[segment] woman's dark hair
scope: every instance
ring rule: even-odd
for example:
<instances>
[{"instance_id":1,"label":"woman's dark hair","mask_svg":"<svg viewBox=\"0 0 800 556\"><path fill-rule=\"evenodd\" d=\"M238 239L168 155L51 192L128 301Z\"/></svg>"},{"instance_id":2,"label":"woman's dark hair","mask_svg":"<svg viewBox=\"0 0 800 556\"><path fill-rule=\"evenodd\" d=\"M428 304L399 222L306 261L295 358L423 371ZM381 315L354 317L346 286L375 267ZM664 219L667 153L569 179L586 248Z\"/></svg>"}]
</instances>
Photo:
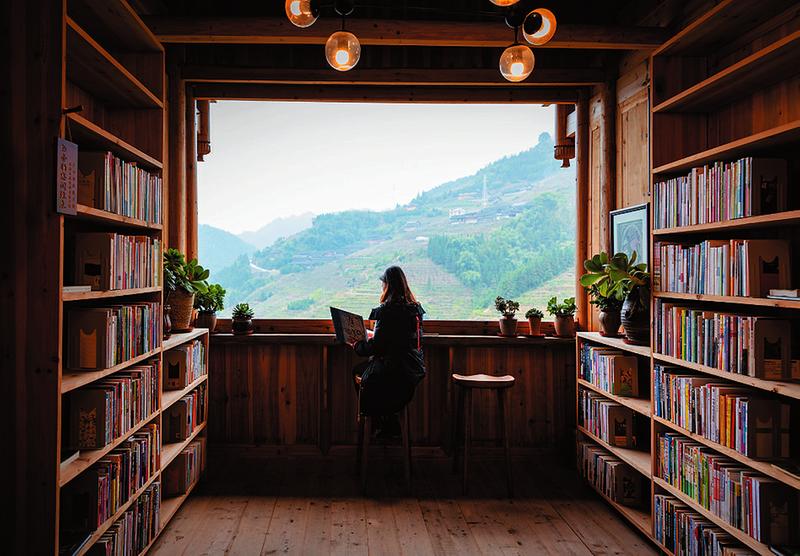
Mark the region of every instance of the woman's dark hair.
<instances>
[{"instance_id":1,"label":"woman's dark hair","mask_svg":"<svg viewBox=\"0 0 800 556\"><path fill-rule=\"evenodd\" d=\"M383 283L387 286L381 297L381 303L387 303L397 302L418 303L408 284L407 279L402 269L398 266L388 267L380 278Z\"/></svg>"}]
</instances>

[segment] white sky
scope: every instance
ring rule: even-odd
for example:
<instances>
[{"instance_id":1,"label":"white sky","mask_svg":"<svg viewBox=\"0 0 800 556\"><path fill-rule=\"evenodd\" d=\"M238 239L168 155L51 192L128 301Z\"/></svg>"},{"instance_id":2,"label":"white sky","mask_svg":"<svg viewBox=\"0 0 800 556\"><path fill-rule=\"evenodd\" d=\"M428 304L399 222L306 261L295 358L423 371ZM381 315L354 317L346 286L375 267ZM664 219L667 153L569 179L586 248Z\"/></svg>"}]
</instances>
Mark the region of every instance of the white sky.
<instances>
[{"instance_id":1,"label":"white sky","mask_svg":"<svg viewBox=\"0 0 800 556\"><path fill-rule=\"evenodd\" d=\"M212 154L198 164L199 221L236 233L256 229L276 218L310 211L316 214L361 208L380 210L408 202L420 192L450 180L472 174L488 163L507 155L516 153L534 146L541 132L553 133L553 109L535 105L459 105L246 102L223 101L211 105L211 130Z\"/></svg>"}]
</instances>

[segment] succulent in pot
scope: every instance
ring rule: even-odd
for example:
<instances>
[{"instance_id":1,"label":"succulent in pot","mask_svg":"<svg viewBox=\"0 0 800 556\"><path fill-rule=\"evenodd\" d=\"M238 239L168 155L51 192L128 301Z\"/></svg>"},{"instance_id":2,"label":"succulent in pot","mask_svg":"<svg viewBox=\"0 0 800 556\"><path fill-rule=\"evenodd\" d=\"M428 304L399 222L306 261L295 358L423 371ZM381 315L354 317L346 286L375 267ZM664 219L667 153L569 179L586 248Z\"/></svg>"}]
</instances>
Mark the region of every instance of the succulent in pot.
<instances>
[{"instance_id":1,"label":"succulent in pot","mask_svg":"<svg viewBox=\"0 0 800 556\"><path fill-rule=\"evenodd\" d=\"M555 317L554 322L556 336L563 337L575 337L575 328L574 315L576 311L576 306L574 297L564 299L561 303L558 302L557 297L553 297L548 301L547 312L551 315Z\"/></svg>"},{"instance_id":2,"label":"succulent in pot","mask_svg":"<svg viewBox=\"0 0 800 556\"><path fill-rule=\"evenodd\" d=\"M173 332L186 332L192 330L192 319L195 293L206 292L207 286L206 280L211 272L199 265L197 259L193 259L187 262L183 254L175 248L169 248L163 255L164 284L166 291L166 300L171 306L170 316Z\"/></svg>"},{"instance_id":3,"label":"succulent in pot","mask_svg":"<svg viewBox=\"0 0 800 556\"><path fill-rule=\"evenodd\" d=\"M209 284L205 292L199 292L195 295L194 306L199 312L195 321L195 325L202 328L207 328L212 333L215 331L217 319L217 312L224 309L224 298L227 291L218 284Z\"/></svg>"},{"instance_id":4,"label":"succulent in pot","mask_svg":"<svg viewBox=\"0 0 800 556\"><path fill-rule=\"evenodd\" d=\"M609 263L611 259L606 252L601 252L584 261L584 267L588 272L580 277L580 283L587 291L591 299L590 303L599 308L600 335L617 338L621 321L621 309L628 291L628 285L626 281L618 278L616 274L612 275L612 268Z\"/></svg>"},{"instance_id":5,"label":"succulent in pot","mask_svg":"<svg viewBox=\"0 0 800 556\"><path fill-rule=\"evenodd\" d=\"M499 319L500 335L505 336L516 336L517 320L515 317L516 313L519 309L520 303L509 299L505 299L498 295L495 300L495 309L502 314L501 318Z\"/></svg>"},{"instance_id":6,"label":"succulent in pot","mask_svg":"<svg viewBox=\"0 0 800 556\"><path fill-rule=\"evenodd\" d=\"M254 326L252 320L255 313L248 303L239 303L234 308L232 312L232 330L234 335L251 335L254 331Z\"/></svg>"},{"instance_id":7,"label":"succulent in pot","mask_svg":"<svg viewBox=\"0 0 800 556\"><path fill-rule=\"evenodd\" d=\"M542 336L545 335L541 333L541 321L543 317L543 313L539 308L532 307L526 311L525 316L529 323L530 330L529 334L532 336Z\"/></svg>"}]
</instances>

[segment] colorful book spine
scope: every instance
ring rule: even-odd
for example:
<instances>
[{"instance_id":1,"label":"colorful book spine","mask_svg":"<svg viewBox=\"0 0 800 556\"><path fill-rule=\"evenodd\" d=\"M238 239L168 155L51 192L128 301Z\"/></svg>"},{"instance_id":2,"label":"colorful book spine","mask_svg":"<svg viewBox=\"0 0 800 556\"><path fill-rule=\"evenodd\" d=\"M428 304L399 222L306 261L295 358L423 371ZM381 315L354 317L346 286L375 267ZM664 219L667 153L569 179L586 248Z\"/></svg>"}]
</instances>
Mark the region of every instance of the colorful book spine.
<instances>
[{"instance_id":1,"label":"colorful book spine","mask_svg":"<svg viewBox=\"0 0 800 556\"><path fill-rule=\"evenodd\" d=\"M606 450L594 443L579 440L577 450L578 462L582 476L596 489L612 500L623 505L638 507L642 502L642 495L645 490L644 479L642 475Z\"/></svg>"},{"instance_id":2,"label":"colorful book spine","mask_svg":"<svg viewBox=\"0 0 800 556\"><path fill-rule=\"evenodd\" d=\"M75 264L74 279L75 285L88 285L94 290L111 290L156 287L161 285L162 263L162 243L160 239L146 236L132 236L114 233L80 233L75 235Z\"/></svg>"},{"instance_id":3,"label":"colorful book spine","mask_svg":"<svg viewBox=\"0 0 800 556\"><path fill-rule=\"evenodd\" d=\"M205 345L200 339L172 349L166 352L164 357L165 361L164 386L165 390L177 390L185 387L202 376L207 374L205 355Z\"/></svg>"},{"instance_id":4,"label":"colorful book spine","mask_svg":"<svg viewBox=\"0 0 800 556\"><path fill-rule=\"evenodd\" d=\"M155 482L146 489L120 518L116 520L88 551L89 556L138 556L156 538L160 527L161 483Z\"/></svg>"},{"instance_id":5,"label":"colorful book spine","mask_svg":"<svg viewBox=\"0 0 800 556\"><path fill-rule=\"evenodd\" d=\"M163 479L164 491L164 496L176 496L184 494L196 483L202 470L203 466L205 451L205 439L201 438L190 443L170 464L165 471Z\"/></svg>"},{"instance_id":6,"label":"colorful book spine","mask_svg":"<svg viewBox=\"0 0 800 556\"><path fill-rule=\"evenodd\" d=\"M638 374L638 362L636 357L605 346L593 346L584 342L581 348L581 375L584 380L605 391L615 395L626 397L635 397L639 395Z\"/></svg>"},{"instance_id":7,"label":"colorful book spine","mask_svg":"<svg viewBox=\"0 0 800 556\"><path fill-rule=\"evenodd\" d=\"M173 443L182 441L188 438L192 433L205 419L206 391L206 383L203 383L173 404L164 412L163 417L165 432L165 442Z\"/></svg>"},{"instance_id":8,"label":"colorful book spine","mask_svg":"<svg viewBox=\"0 0 800 556\"><path fill-rule=\"evenodd\" d=\"M597 437L611 445L630 448L635 447L637 438L634 431L636 417L631 409L614 402L597 393L580 388L579 397L579 422L584 428Z\"/></svg>"}]
</instances>

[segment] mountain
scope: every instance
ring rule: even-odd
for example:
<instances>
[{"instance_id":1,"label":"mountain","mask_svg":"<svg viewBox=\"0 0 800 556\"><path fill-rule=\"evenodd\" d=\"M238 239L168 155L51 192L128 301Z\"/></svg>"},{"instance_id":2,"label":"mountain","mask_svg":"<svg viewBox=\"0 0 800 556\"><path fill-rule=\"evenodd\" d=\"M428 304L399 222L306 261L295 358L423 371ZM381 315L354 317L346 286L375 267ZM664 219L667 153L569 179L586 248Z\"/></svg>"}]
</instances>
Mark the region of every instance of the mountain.
<instances>
[{"instance_id":1,"label":"mountain","mask_svg":"<svg viewBox=\"0 0 800 556\"><path fill-rule=\"evenodd\" d=\"M234 234L207 224L199 224L198 233L199 260L201 265L211 270L213 279L213 274L233 264L239 256L249 254L257 250L256 247L244 241Z\"/></svg>"},{"instance_id":2,"label":"mountain","mask_svg":"<svg viewBox=\"0 0 800 556\"><path fill-rule=\"evenodd\" d=\"M237 236L244 241L255 246L260 250L271 245L277 240L282 237L288 237L312 226L313 213L308 212L301 214L276 219L254 231L247 231L241 233Z\"/></svg>"}]
</instances>

